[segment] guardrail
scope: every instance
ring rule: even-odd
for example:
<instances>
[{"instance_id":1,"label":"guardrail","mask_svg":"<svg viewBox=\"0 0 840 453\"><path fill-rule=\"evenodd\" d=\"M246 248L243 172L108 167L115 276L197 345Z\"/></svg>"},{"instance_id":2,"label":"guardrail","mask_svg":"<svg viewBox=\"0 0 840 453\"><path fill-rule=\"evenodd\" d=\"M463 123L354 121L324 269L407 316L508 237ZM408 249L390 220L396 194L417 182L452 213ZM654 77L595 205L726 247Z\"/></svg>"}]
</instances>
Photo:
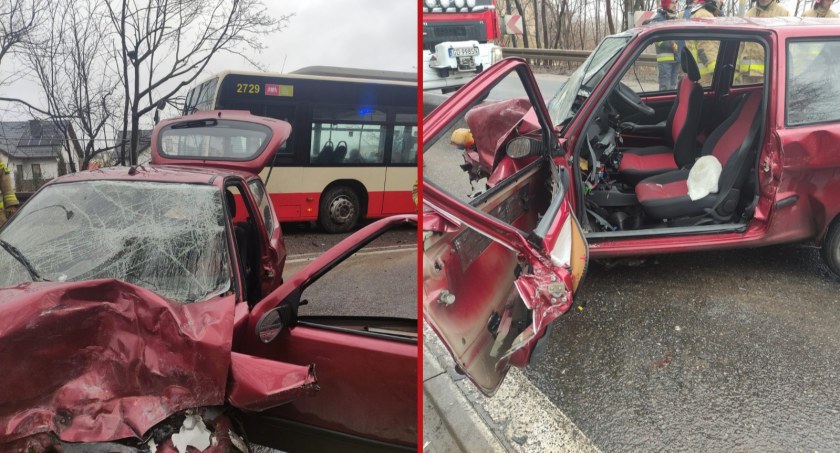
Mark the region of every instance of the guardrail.
<instances>
[{"instance_id":1,"label":"guardrail","mask_svg":"<svg viewBox=\"0 0 840 453\"><path fill-rule=\"evenodd\" d=\"M503 48L503 57L519 57L527 59L536 60L564 61L573 62L583 62L590 55L591 51L587 50L538 49L525 48ZM642 55L635 61L645 65L656 65L656 55Z\"/></svg>"}]
</instances>

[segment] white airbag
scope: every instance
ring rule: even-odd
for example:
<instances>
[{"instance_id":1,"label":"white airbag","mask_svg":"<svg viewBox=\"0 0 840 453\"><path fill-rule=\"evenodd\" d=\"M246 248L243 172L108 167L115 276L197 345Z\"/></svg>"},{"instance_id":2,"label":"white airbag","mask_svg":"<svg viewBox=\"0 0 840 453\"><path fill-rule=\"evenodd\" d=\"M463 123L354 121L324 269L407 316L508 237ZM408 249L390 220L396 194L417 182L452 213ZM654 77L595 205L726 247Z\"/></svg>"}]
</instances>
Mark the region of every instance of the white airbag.
<instances>
[{"instance_id":1,"label":"white airbag","mask_svg":"<svg viewBox=\"0 0 840 453\"><path fill-rule=\"evenodd\" d=\"M687 181L688 195L692 201L698 200L712 193L717 193L719 180L722 170L722 166L716 157L710 155L699 158L695 163L690 171Z\"/></svg>"}]
</instances>

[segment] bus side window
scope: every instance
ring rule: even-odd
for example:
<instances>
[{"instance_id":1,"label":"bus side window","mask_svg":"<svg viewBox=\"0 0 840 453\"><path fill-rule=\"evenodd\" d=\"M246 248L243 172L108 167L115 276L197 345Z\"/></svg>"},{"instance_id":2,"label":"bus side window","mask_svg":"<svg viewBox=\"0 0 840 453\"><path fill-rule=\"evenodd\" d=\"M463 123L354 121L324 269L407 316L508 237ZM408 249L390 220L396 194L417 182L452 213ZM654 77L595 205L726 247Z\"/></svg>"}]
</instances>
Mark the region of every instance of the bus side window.
<instances>
[{"instance_id":1,"label":"bus side window","mask_svg":"<svg viewBox=\"0 0 840 453\"><path fill-rule=\"evenodd\" d=\"M391 155L391 164L416 164L417 154L417 127L408 125L395 125Z\"/></svg>"},{"instance_id":2,"label":"bus side window","mask_svg":"<svg viewBox=\"0 0 840 453\"><path fill-rule=\"evenodd\" d=\"M313 120L311 130L310 162L321 164L381 164L385 162L384 158L386 131L384 112L373 109L363 109L347 107L314 107L313 112Z\"/></svg>"}]
</instances>

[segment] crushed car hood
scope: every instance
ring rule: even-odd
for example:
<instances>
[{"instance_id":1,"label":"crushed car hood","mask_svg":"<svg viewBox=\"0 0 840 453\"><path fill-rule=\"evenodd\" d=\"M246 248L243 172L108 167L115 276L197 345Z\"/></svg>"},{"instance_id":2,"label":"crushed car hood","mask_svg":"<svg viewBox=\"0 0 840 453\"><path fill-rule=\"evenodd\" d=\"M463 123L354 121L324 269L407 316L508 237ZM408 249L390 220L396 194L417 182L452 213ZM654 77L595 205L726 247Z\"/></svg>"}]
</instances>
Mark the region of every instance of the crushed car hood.
<instances>
[{"instance_id":1,"label":"crushed car hood","mask_svg":"<svg viewBox=\"0 0 840 453\"><path fill-rule=\"evenodd\" d=\"M154 425L177 411L194 407L223 404L231 356L231 346L234 317L234 297L230 296L192 304L174 303L146 289L117 280L107 279L68 283L38 282L0 290L0 444L43 432L52 432L66 442L95 442L142 436Z\"/></svg>"}]
</instances>

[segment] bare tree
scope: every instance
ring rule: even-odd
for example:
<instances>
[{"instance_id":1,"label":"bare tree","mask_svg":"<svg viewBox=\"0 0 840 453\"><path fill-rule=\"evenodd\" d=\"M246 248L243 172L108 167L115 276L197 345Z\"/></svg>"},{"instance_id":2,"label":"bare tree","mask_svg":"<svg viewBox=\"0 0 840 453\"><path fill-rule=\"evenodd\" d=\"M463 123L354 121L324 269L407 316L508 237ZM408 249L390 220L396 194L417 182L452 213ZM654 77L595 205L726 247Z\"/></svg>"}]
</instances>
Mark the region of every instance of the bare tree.
<instances>
[{"instance_id":1,"label":"bare tree","mask_svg":"<svg viewBox=\"0 0 840 453\"><path fill-rule=\"evenodd\" d=\"M26 59L29 66L37 77L53 123L65 137L71 137L83 143L83 150L78 150L73 146L66 146L71 171L76 171L76 160L81 161L91 155L97 143L106 143L104 136L106 125L112 118L119 102L113 94L118 85L117 78L106 70L109 56L106 50L108 42L101 4L92 3L82 4L72 0L56 0L49 5L49 16L37 38L30 41L26 47Z\"/></svg>"},{"instance_id":2,"label":"bare tree","mask_svg":"<svg viewBox=\"0 0 840 453\"><path fill-rule=\"evenodd\" d=\"M5 58L11 54L17 47L24 43L36 28L40 20L44 17L43 12L45 5L44 0L3 0L0 4L0 68Z\"/></svg>"},{"instance_id":3,"label":"bare tree","mask_svg":"<svg viewBox=\"0 0 840 453\"><path fill-rule=\"evenodd\" d=\"M45 11L47 4L46 0L0 0L0 68L3 68L3 62L23 46L31 37L40 24L46 17ZM0 101L4 101L23 105L30 109L45 114L46 112L21 99L6 97L0 97ZM8 85L22 76L22 71L10 72L4 79L0 79L0 86Z\"/></svg>"},{"instance_id":4,"label":"bare tree","mask_svg":"<svg viewBox=\"0 0 840 453\"><path fill-rule=\"evenodd\" d=\"M513 0L518 13L523 19L522 22L523 28L522 32L523 46L525 48L530 48L529 44L527 24L525 13L524 9L522 5L521 0Z\"/></svg>"},{"instance_id":5,"label":"bare tree","mask_svg":"<svg viewBox=\"0 0 840 453\"><path fill-rule=\"evenodd\" d=\"M612 0L605 0L605 12L607 17L609 33L614 35L616 31L613 20L613 15L611 6Z\"/></svg>"},{"instance_id":6,"label":"bare tree","mask_svg":"<svg viewBox=\"0 0 840 453\"><path fill-rule=\"evenodd\" d=\"M536 43L536 48L542 48L541 41L540 29L539 18L539 13L537 5L537 0L532 0L532 8L534 20L535 37Z\"/></svg>"},{"instance_id":7,"label":"bare tree","mask_svg":"<svg viewBox=\"0 0 840 453\"><path fill-rule=\"evenodd\" d=\"M169 100L198 77L217 53L226 52L240 55L253 65L259 67L245 50L263 50L266 35L282 30L291 16L272 17L260 0L153 0L142 6L131 0L105 0L113 32L119 39L113 53L124 91L124 136L129 138L129 159L132 164L136 163L141 118Z\"/></svg>"},{"instance_id":8,"label":"bare tree","mask_svg":"<svg viewBox=\"0 0 840 453\"><path fill-rule=\"evenodd\" d=\"M543 47L547 48L547 49L552 47L548 42L548 18L547 20L548 15L546 12L546 4L547 4L546 0L541 0L540 5L542 8L542 13L540 14L542 17L543 42Z\"/></svg>"}]
</instances>

